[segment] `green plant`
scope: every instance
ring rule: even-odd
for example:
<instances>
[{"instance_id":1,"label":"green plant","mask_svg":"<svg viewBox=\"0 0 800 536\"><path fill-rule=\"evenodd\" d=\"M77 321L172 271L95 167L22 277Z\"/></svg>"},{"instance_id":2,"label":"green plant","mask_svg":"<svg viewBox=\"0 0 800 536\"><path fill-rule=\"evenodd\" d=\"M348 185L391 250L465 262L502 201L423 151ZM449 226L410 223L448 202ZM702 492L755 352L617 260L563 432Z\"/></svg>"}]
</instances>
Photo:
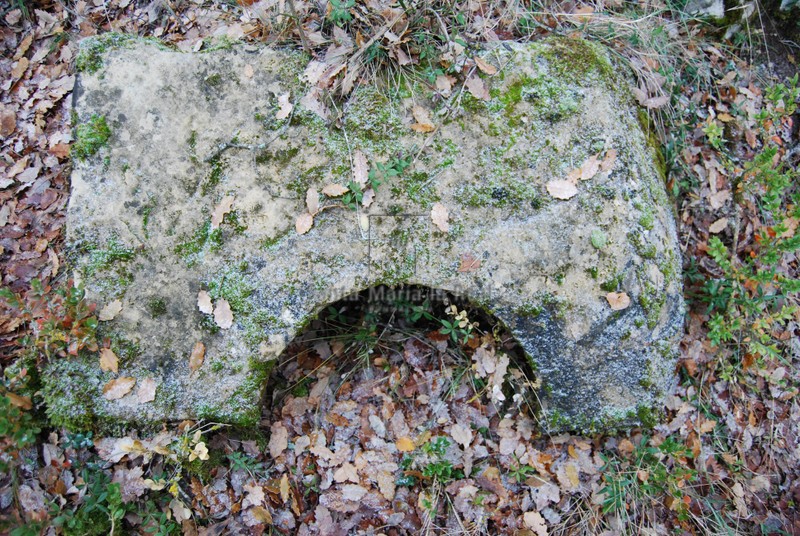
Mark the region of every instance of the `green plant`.
<instances>
[{"instance_id":1,"label":"green plant","mask_svg":"<svg viewBox=\"0 0 800 536\"><path fill-rule=\"evenodd\" d=\"M30 398L18 394L13 391L25 386L25 373L22 378L10 375L7 368L0 387L0 452L6 455L0 455L0 472L7 472L15 463L19 457L19 451L34 444L40 431L33 416L29 411L33 407Z\"/></svg>"},{"instance_id":2,"label":"green plant","mask_svg":"<svg viewBox=\"0 0 800 536\"><path fill-rule=\"evenodd\" d=\"M8 289L0 289L0 296L17 316L29 325L31 335L23 340L23 344L42 351L47 359L53 356L77 356L80 351L84 349L94 352L98 351L96 332L97 320L94 314L95 306L86 302L84 289L74 286L72 279L63 287L55 289L34 279L31 283L31 288L24 300Z\"/></svg>"},{"instance_id":3,"label":"green plant","mask_svg":"<svg viewBox=\"0 0 800 536\"><path fill-rule=\"evenodd\" d=\"M398 155L391 158L385 163L375 162L368 173L368 187L373 189L377 193L379 186L389 179L400 176L411 163L412 160L410 156L404 158ZM342 196L342 204L355 211L362 201L365 191L356 181L351 181L347 184L349 191Z\"/></svg>"},{"instance_id":4,"label":"green plant","mask_svg":"<svg viewBox=\"0 0 800 536\"><path fill-rule=\"evenodd\" d=\"M352 20L352 17L349 10L355 6L355 0L330 0L331 9L329 15L332 22L338 26L342 26L343 24Z\"/></svg>"},{"instance_id":5,"label":"green plant","mask_svg":"<svg viewBox=\"0 0 800 536\"><path fill-rule=\"evenodd\" d=\"M688 506L684 498L689 488L686 484L694 481L697 477L696 471L689 466L688 461L693 458L691 450L671 436L658 445L652 445L647 436L643 436L632 452L628 457L600 454L604 463L601 469L604 486L600 489L603 496L602 510L604 514L615 513L624 515L654 500L664 500L673 505L680 519L687 516Z\"/></svg>"},{"instance_id":6,"label":"green plant","mask_svg":"<svg viewBox=\"0 0 800 536\"><path fill-rule=\"evenodd\" d=\"M444 335L449 335L452 341L456 343L466 344L472 334L473 330L479 326L479 323L470 321L465 310L459 311L455 305L451 305L446 310L447 314L453 317L453 320L438 319L442 326L439 331Z\"/></svg>"},{"instance_id":7,"label":"green plant","mask_svg":"<svg viewBox=\"0 0 800 536\"><path fill-rule=\"evenodd\" d=\"M121 534L121 520L128 510L128 506L123 502L119 483L112 483L110 478L103 470L86 468L81 473L85 483L78 485L78 489L85 489L85 493L75 509L65 508L59 509L54 505L52 525L62 530L65 535L85 536L113 534Z\"/></svg>"}]
</instances>

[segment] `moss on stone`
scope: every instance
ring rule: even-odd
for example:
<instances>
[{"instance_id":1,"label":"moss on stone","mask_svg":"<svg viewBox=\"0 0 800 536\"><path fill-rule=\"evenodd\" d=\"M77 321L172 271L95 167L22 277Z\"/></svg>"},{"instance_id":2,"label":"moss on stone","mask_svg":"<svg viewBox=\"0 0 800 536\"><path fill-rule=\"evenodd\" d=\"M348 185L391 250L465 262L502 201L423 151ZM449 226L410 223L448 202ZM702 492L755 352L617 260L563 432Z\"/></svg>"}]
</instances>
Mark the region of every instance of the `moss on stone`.
<instances>
[{"instance_id":1,"label":"moss on stone","mask_svg":"<svg viewBox=\"0 0 800 536\"><path fill-rule=\"evenodd\" d=\"M199 260L199 256L208 248L209 251L217 251L222 245L222 232L220 228L215 229L211 229L211 223L209 219L203 223L195 232L191 237L184 237L175 247L175 253L184 259L189 266L193 265Z\"/></svg>"},{"instance_id":2,"label":"moss on stone","mask_svg":"<svg viewBox=\"0 0 800 536\"><path fill-rule=\"evenodd\" d=\"M153 38L146 38L135 35L112 32L108 32L84 39L80 42L79 49L75 62L75 67L78 72L93 74L100 70L103 66L103 56L110 50L122 48L128 48L137 43L144 42L150 43L162 49L170 49L158 40Z\"/></svg>"},{"instance_id":3,"label":"moss on stone","mask_svg":"<svg viewBox=\"0 0 800 536\"><path fill-rule=\"evenodd\" d=\"M75 133L76 141L72 146L70 152L71 156L78 160L84 160L94 155L102 148L108 145L111 135L111 131L104 116L94 114L86 122L77 126Z\"/></svg>"},{"instance_id":4,"label":"moss on stone","mask_svg":"<svg viewBox=\"0 0 800 536\"><path fill-rule=\"evenodd\" d=\"M152 297L147 303L147 309L152 318L158 318L162 316L167 313L167 305L166 301L162 298L158 297Z\"/></svg>"}]
</instances>

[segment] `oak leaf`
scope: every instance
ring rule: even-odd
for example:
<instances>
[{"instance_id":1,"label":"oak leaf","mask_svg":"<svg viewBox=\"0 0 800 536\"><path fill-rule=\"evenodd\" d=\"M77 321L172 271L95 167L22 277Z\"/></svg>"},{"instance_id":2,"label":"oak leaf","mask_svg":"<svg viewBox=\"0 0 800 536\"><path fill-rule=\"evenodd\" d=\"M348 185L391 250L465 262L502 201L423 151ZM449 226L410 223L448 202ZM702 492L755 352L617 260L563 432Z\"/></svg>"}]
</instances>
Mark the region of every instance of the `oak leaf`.
<instances>
[{"instance_id":1,"label":"oak leaf","mask_svg":"<svg viewBox=\"0 0 800 536\"><path fill-rule=\"evenodd\" d=\"M497 68L484 60L478 56L474 56L474 60L479 69L487 75L491 76L497 73Z\"/></svg>"},{"instance_id":2,"label":"oak leaf","mask_svg":"<svg viewBox=\"0 0 800 536\"><path fill-rule=\"evenodd\" d=\"M211 216L211 224L210 226L211 230L217 229L222 223L225 215L231 211L234 200L234 196L225 196L214 209Z\"/></svg>"},{"instance_id":3,"label":"oak leaf","mask_svg":"<svg viewBox=\"0 0 800 536\"><path fill-rule=\"evenodd\" d=\"M289 92L279 96L278 99L278 104L280 108L276 115L276 119L281 120L288 118L291 113L293 109L293 106L289 100L290 96Z\"/></svg>"},{"instance_id":4,"label":"oak leaf","mask_svg":"<svg viewBox=\"0 0 800 536\"><path fill-rule=\"evenodd\" d=\"M214 322L222 329L228 329L232 327L233 323L233 314L228 301L224 299L219 299L214 311Z\"/></svg>"},{"instance_id":5,"label":"oak leaf","mask_svg":"<svg viewBox=\"0 0 800 536\"><path fill-rule=\"evenodd\" d=\"M101 370L105 371L109 371L114 373L118 373L118 358L114 352L109 348L102 348L100 351L100 366Z\"/></svg>"},{"instance_id":6,"label":"oak leaf","mask_svg":"<svg viewBox=\"0 0 800 536\"><path fill-rule=\"evenodd\" d=\"M199 309L202 313L207 314L213 314L213 304L210 296L206 290L200 290L198 294L197 303Z\"/></svg>"},{"instance_id":7,"label":"oak leaf","mask_svg":"<svg viewBox=\"0 0 800 536\"><path fill-rule=\"evenodd\" d=\"M155 380L151 378L145 378L141 383L137 391L137 396L139 404L154 401L157 385Z\"/></svg>"},{"instance_id":8,"label":"oak leaf","mask_svg":"<svg viewBox=\"0 0 800 536\"><path fill-rule=\"evenodd\" d=\"M203 364L204 360L205 352L205 345L201 342L197 342L194 346L191 352L189 359L189 369L193 372L201 368Z\"/></svg>"},{"instance_id":9,"label":"oak leaf","mask_svg":"<svg viewBox=\"0 0 800 536\"><path fill-rule=\"evenodd\" d=\"M449 225L448 220L449 216L447 208L443 204L439 203L435 203L432 208L431 213L431 219L434 224L441 231L445 233L449 231Z\"/></svg>"},{"instance_id":10,"label":"oak leaf","mask_svg":"<svg viewBox=\"0 0 800 536\"><path fill-rule=\"evenodd\" d=\"M332 183L327 185L323 188L322 193L329 197L338 197L343 195L349 191L347 187L336 183Z\"/></svg>"},{"instance_id":11,"label":"oak leaf","mask_svg":"<svg viewBox=\"0 0 800 536\"><path fill-rule=\"evenodd\" d=\"M566 180L554 180L547 183L546 188L549 194L556 199L567 200L575 196L578 192L576 185L570 181Z\"/></svg>"},{"instance_id":12,"label":"oak leaf","mask_svg":"<svg viewBox=\"0 0 800 536\"><path fill-rule=\"evenodd\" d=\"M295 224L296 230L298 234L306 234L310 230L313 225L313 217L310 213L306 212L299 215L297 219Z\"/></svg>"},{"instance_id":13,"label":"oak leaf","mask_svg":"<svg viewBox=\"0 0 800 536\"><path fill-rule=\"evenodd\" d=\"M109 321L114 319L119 313L122 309L122 304L121 300L114 300L101 309L98 315L98 320L103 321Z\"/></svg>"},{"instance_id":14,"label":"oak leaf","mask_svg":"<svg viewBox=\"0 0 800 536\"><path fill-rule=\"evenodd\" d=\"M116 400L121 398L128 394L132 390L136 383L136 379L131 377L120 377L109 381L103 388L103 396L109 400Z\"/></svg>"}]
</instances>

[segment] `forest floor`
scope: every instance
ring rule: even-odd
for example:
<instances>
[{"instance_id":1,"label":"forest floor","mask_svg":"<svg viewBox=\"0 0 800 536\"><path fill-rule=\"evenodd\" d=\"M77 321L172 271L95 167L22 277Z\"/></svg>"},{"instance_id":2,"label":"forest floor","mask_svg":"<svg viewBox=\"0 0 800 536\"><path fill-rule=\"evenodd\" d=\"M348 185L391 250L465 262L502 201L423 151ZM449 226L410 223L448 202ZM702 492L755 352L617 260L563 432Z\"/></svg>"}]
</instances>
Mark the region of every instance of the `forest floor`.
<instances>
[{"instance_id":1,"label":"forest floor","mask_svg":"<svg viewBox=\"0 0 800 536\"><path fill-rule=\"evenodd\" d=\"M13 0L0 6L0 263L3 281L0 302L0 448L0 531L12 534L461 534L800 534L800 323L798 265L800 207L797 44L777 30L766 12L720 26L685 15L674 4L621 2L526 4L497 1L432 2L263 0L259 2L84 0L69 2ZM153 37L187 52L248 40L298 47L333 66L329 90L342 100L350 93L336 67L363 50L348 68L359 83L370 83L387 73L412 77L436 87L464 84L467 73L478 67L471 52L483 42L501 39L534 40L554 33L600 41L632 66L633 90L661 144L668 188L678 218L688 312L677 372L680 379L659 420L639 429L595 435L547 435L536 425L535 384L514 341L466 303L406 304L375 310L375 304L355 303L331 309L290 346L272 378L260 428L246 431L208 422L171 423L155 436L96 437L49 427L37 390L39 364L94 349L95 311L71 285L64 249L64 227L74 133L70 109L81 39L110 31ZM468 318L478 324L457 336L441 327Z\"/></svg>"}]
</instances>

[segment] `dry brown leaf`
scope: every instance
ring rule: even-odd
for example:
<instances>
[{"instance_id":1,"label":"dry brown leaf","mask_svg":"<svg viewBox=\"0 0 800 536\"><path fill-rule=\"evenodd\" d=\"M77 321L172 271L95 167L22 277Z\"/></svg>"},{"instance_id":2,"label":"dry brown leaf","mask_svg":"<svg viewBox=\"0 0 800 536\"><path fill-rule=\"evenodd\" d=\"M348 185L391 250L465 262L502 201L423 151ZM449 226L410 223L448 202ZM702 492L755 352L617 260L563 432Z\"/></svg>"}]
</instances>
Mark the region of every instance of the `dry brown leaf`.
<instances>
[{"instance_id":1,"label":"dry brown leaf","mask_svg":"<svg viewBox=\"0 0 800 536\"><path fill-rule=\"evenodd\" d=\"M108 321L112 320L121 312L122 308L122 304L121 300L114 300L101 309L98 315L98 319L101 321Z\"/></svg>"},{"instance_id":2,"label":"dry brown leaf","mask_svg":"<svg viewBox=\"0 0 800 536\"><path fill-rule=\"evenodd\" d=\"M604 172L608 171L612 169L617 157L617 152L614 148L607 151L605 156L600 165L600 169Z\"/></svg>"},{"instance_id":3,"label":"dry brown leaf","mask_svg":"<svg viewBox=\"0 0 800 536\"><path fill-rule=\"evenodd\" d=\"M281 498L284 504L289 500L290 494L290 489L289 484L288 475L284 473L280 481L280 492Z\"/></svg>"},{"instance_id":4,"label":"dry brown leaf","mask_svg":"<svg viewBox=\"0 0 800 536\"><path fill-rule=\"evenodd\" d=\"M362 151L357 149L353 154L353 176L354 182L358 184L363 189L365 188L368 180L369 170L368 162L366 157Z\"/></svg>"},{"instance_id":5,"label":"dry brown leaf","mask_svg":"<svg viewBox=\"0 0 800 536\"><path fill-rule=\"evenodd\" d=\"M443 204L439 203L435 203L432 208L431 213L431 219L434 224L441 231L445 233L449 231L449 225L448 220L449 216L447 208Z\"/></svg>"},{"instance_id":6,"label":"dry brown leaf","mask_svg":"<svg viewBox=\"0 0 800 536\"><path fill-rule=\"evenodd\" d=\"M451 437L455 440L455 442L461 445L466 449L470 447L473 437L472 431L466 426L457 423L453 425L450 429L450 433Z\"/></svg>"},{"instance_id":7,"label":"dry brown leaf","mask_svg":"<svg viewBox=\"0 0 800 536\"><path fill-rule=\"evenodd\" d=\"M297 233L302 235L306 233L310 230L313 225L313 216L307 212L302 214L297 218L295 226Z\"/></svg>"},{"instance_id":8,"label":"dry brown leaf","mask_svg":"<svg viewBox=\"0 0 800 536\"><path fill-rule=\"evenodd\" d=\"M616 293L618 292L611 292L606 295L606 298L612 310L618 311L626 309L630 305L631 301L629 296L624 292Z\"/></svg>"},{"instance_id":9,"label":"dry brown leaf","mask_svg":"<svg viewBox=\"0 0 800 536\"><path fill-rule=\"evenodd\" d=\"M375 193L374 189L370 188L364 191L362 198L362 207L368 208L373 202L375 197Z\"/></svg>"},{"instance_id":10,"label":"dry brown leaf","mask_svg":"<svg viewBox=\"0 0 800 536\"><path fill-rule=\"evenodd\" d=\"M24 74L27 69L29 65L29 60L23 56L13 67L10 74L12 79L15 80L19 78Z\"/></svg>"},{"instance_id":11,"label":"dry brown leaf","mask_svg":"<svg viewBox=\"0 0 800 536\"><path fill-rule=\"evenodd\" d=\"M440 75L436 77L435 84L436 88L438 92L445 96L449 96L452 90L452 87L455 80L452 76L448 75Z\"/></svg>"},{"instance_id":12,"label":"dry brown leaf","mask_svg":"<svg viewBox=\"0 0 800 536\"><path fill-rule=\"evenodd\" d=\"M210 296L206 290L200 290L198 294L197 303L199 309L202 313L207 314L213 314L213 304Z\"/></svg>"},{"instance_id":13,"label":"dry brown leaf","mask_svg":"<svg viewBox=\"0 0 800 536\"><path fill-rule=\"evenodd\" d=\"M526 526L532 531L536 533L536 536L547 536L548 532L547 526L544 517L536 511L525 512L523 516L523 520Z\"/></svg>"},{"instance_id":14,"label":"dry brown leaf","mask_svg":"<svg viewBox=\"0 0 800 536\"><path fill-rule=\"evenodd\" d=\"M306 206L309 214L314 215L319 211L319 194L317 190L313 187L307 189L306 196Z\"/></svg>"},{"instance_id":15,"label":"dry brown leaf","mask_svg":"<svg viewBox=\"0 0 800 536\"><path fill-rule=\"evenodd\" d=\"M497 68L484 60L480 56L475 56L474 60L479 69L487 75L491 76L497 73Z\"/></svg>"},{"instance_id":16,"label":"dry brown leaf","mask_svg":"<svg viewBox=\"0 0 800 536\"><path fill-rule=\"evenodd\" d=\"M334 183L326 185L322 190L322 193L329 197L338 197L343 195L349 191L348 187L338 184Z\"/></svg>"},{"instance_id":17,"label":"dry brown leaf","mask_svg":"<svg viewBox=\"0 0 800 536\"><path fill-rule=\"evenodd\" d=\"M103 388L103 396L109 400L116 400L121 398L130 393L136 383L136 379L132 377L120 377L109 381Z\"/></svg>"},{"instance_id":18,"label":"dry brown leaf","mask_svg":"<svg viewBox=\"0 0 800 536\"><path fill-rule=\"evenodd\" d=\"M414 105L412 108L412 113L416 122L415 124L411 125L411 129L417 132L424 133L433 132L436 128L431 119L428 110L418 105Z\"/></svg>"},{"instance_id":19,"label":"dry brown leaf","mask_svg":"<svg viewBox=\"0 0 800 536\"><path fill-rule=\"evenodd\" d=\"M490 100L490 96L488 88L484 80L477 75L473 75L464 83L472 96L478 99L487 101Z\"/></svg>"},{"instance_id":20,"label":"dry brown leaf","mask_svg":"<svg viewBox=\"0 0 800 536\"><path fill-rule=\"evenodd\" d=\"M197 342L194 346L191 352L189 359L189 369L193 372L201 368L204 362L205 350L205 345L201 342Z\"/></svg>"},{"instance_id":21,"label":"dry brown leaf","mask_svg":"<svg viewBox=\"0 0 800 536\"><path fill-rule=\"evenodd\" d=\"M32 402L30 398L25 396L21 396L11 392L7 391L4 394L9 400L11 404L24 410L28 410L32 409Z\"/></svg>"},{"instance_id":22,"label":"dry brown leaf","mask_svg":"<svg viewBox=\"0 0 800 536\"><path fill-rule=\"evenodd\" d=\"M554 180L547 183L546 188L549 194L556 199L567 200L575 196L578 192L577 187L570 180Z\"/></svg>"},{"instance_id":23,"label":"dry brown leaf","mask_svg":"<svg viewBox=\"0 0 800 536\"><path fill-rule=\"evenodd\" d=\"M143 403L152 402L155 398L155 396L157 385L155 380L151 378L146 378L141 382L139 387L137 391L137 396L139 404Z\"/></svg>"},{"instance_id":24,"label":"dry brown leaf","mask_svg":"<svg viewBox=\"0 0 800 536\"><path fill-rule=\"evenodd\" d=\"M242 508L245 509L250 506L261 506L265 500L265 496L263 487L255 482L254 482L243 485L243 489L247 494L242 503Z\"/></svg>"},{"instance_id":25,"label":"dry brown leaf","mask_svg":"<svg viewBox=\"0 0 800 536\"><path fill-rule=\"evenodd\" d=\"M460 258L460 265L457 272L464 273L471 272L475 271L479 269L481 265L481 260L476 258L470 253L463 253Z\"/></svg>"},{"instance_id":26,"label":"dry brown leaf","mask_svg":"<svg viewBox=\"0 0 800 536\"><path fill-rule=\"evenodd\" d=\"M289 92L279 96L278 99L279 110L276 114L276 119L281 120L288 118L292 111L294 106L290 101L290 96Z\"/></svg>"},{"instance_id":27,"label":"dry brown leaf","mask_svg":"<svg viewBox=\"0 0 800 536\"><path fill-rule=\"evenodd\" d=\"M101 370L105 371L109 371L114 373L118 373L118 358L114 352L109 348L102 348L100 351L100 366Z\"/></svg>"},{"instance_id":28,"label":"dry brown leaf","mask_svg":"<svg viewBox=\"0 0 800 536\"><path fill-rule=\"evenodd\" d=\"M723 231L727 227L728 223L728 217L724 217L719 219L713 223L709 227L709 232L713 234L717 234Z\"/></svg>"},{"instance_id":29,"label":"dry brown leaf","mask_svg":"<svg viewBox=\"0 0 800 536\"><path fill-rule=\"evenodd\" d=\"M225 215L231 211L234 200L234 196L225 196L215 208L211 217L211 230L215 230L221 225Z\"/></svg>"},{"instance_id":30,"label":"dry brown leaf","mask_svg":"<svg viewBox=\"0 0 800 536\"><path fill-rule=\"evenodd\" d=\"M396 448L401 452L411 452L415 450L415 444L413 440L406 436L398 438L395 444Z\"/></svg>"},{"instance_id":31,"label":"dry brown leaf","mask_svg":"<svg viewBox=\"0 0 800 536\"><path fill-rule=\"evenodd\" d=\"M278 422L271 425L270 439L268 445L271 457L276 458L281 455L284 450L288 447L288 430L282 423Z\"/></svg>"},{"instance_id":32,"label":"dry brown leaf","mask_svg":"<svg viewBox=\"0 0 800 536\"><path fill-rule=\"evenodd\" d=\"M333 478L336 482L341 483L348 481L348 480L354 483L359 483L359 480L356 468L352 463L346 462L339 468L333 473Z\"/></svg>"},{"instance_id":33,"label":"dry brown leaf","mask_svg":"<svg viewBox=\"0 0 800 536\"><path fill-rule=\"evenodd\" d=\"M232 327L233 323L233 314L228 301L224 299L219 299L214 310L214 319L216 324L222 329L228 329Z\"/></svg>"},{"instance_id":34,"label":"dry brown leaf","mask_svg":"<svg viewBox=\"0 0 800 536\"><path fill-rule=\"evenodd\" d=\"M600 169L601 162L597 155L593 155L585 161L581 167L581 173L580 178L583 180L589 180L595 176Z\"/></svg>"}]
</instances>

